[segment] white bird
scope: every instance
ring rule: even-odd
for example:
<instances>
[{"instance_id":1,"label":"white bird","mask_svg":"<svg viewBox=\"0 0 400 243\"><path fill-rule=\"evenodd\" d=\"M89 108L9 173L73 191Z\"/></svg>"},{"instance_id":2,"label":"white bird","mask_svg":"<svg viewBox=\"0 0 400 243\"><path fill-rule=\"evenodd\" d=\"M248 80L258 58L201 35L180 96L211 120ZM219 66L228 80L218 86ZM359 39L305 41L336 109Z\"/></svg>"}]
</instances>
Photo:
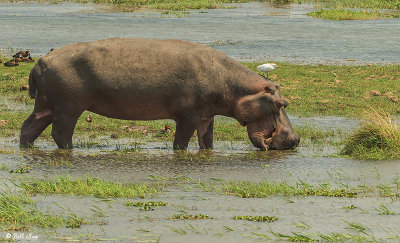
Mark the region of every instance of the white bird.
<instances>
[{"instance_id":1,"label":"white bird","mask_svg":"<svg viewBox=\"0 0 400 243\"><path fill-rule=\"evenodd\" d=\"M275 70L273 69L280 67L274 63L265 63L267 64L263 64L257 67L257 70L261 72L266 72L267 74L267 78L269 73L269 72Z\"/></svg>"}]
</instances>

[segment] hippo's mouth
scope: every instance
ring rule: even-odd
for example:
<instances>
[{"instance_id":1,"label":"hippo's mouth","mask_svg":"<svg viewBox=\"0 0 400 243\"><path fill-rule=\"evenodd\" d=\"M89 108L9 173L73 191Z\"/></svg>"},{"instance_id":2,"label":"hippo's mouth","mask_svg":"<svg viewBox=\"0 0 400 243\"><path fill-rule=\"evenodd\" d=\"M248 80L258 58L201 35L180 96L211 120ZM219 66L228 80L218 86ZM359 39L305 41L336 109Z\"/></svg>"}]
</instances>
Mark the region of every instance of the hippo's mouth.
<instances>
[{"instance_id":1,"label":"hippo's mouth","mask_svg":"<svg viewBox=\"0 0 400 243\"><path fill-rule=\"evenodd\" d=\"M272 139L275 132L276 131L274 127L272 130L270 130L264 131L262 135L260 141L261 139L261 144L262 148L261 149L266 151L267 150L274 149L273 146Z\"/></svg>"}]
</instances>

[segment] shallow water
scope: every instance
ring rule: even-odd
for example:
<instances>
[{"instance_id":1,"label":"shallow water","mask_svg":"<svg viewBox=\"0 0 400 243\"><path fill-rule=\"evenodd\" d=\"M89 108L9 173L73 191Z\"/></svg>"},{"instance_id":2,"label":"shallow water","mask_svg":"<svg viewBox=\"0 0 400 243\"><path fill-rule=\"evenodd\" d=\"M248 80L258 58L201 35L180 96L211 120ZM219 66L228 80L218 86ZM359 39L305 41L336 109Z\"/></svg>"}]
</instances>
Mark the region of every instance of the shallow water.
<instances>
[{"instance_id":1,"label":"shallow water","mask_svg":"<svg viewBox=\"0 0 400 243\"><path fill-rule=\"evenodd\" d=\"M190 11L189 17L179 18L174 15L163 15L159 12L115 13L98 12L94 5L62 4L0 4L0 48L14 47L31 50L34 55L43 55L51 48L74 42L122 36L160 38L180 38L206 44L222 51L239 60L269 59L273 60L312 63L346 63L347 58L358 59L354 63L400 63L400 22L396 20L356 21L337 22L311 19L303 15L313 8L309 5L291 5L284 8L274 8L265 3L254 2L235 9L221 9L201 11ZM123 204L127 199L106 200L93 197L64 195L32 196L42 211L54 213L73 213L101 223L85 226L74 230L63 228L44 233L38 228L40 242L57 240L80 239L131 242L188 242L238 242L267 240L261 234L274 238L270 231L286 234L294 232L319 233L365 234L349 229L346 221L360 223L370 228L366 231L381 240L389 235L400 235L400 200L377 197L343 198L273 196L269 198L240 198L201 191L198 187L170 185L154 198L144 200L167 201L169 206L156 208L152 211L142 211L137 208L128 208ZM339 148L328 144L303 140L295 151L258 151L248 142L216 142L214 152L198 152L198 144L193 141L190 145L188 154L172 152L172 144L163 142L153 142L140 145L141 151L126 154L119 150L133 147L135 140L99 137L94 140L100 145L85 148L84 144L90 138L74 137L74 143L83 145L69 152L56 149L54 141L41 138L36 143L37 149L22 150L18 148L18 137L0 139L0 148L15 152L11 154L0 154L0 166L6 165L9 169L0 171L1 179L70 175L74 177L91 176L119 182L160 182L153 178L170 178L184 176L203 181L242 180L257 182L265 180L294 183L301 181L314 184L321 183L374 186L400 178L400 164L398 160L376 161L354 160L336 157ZM345 134L359 126L359 121L333 117L289 117L294 126L308 126L340 131ZM182 212L193 214L207 214L214 219L193 221L172 221L167 219L173 215ZM279 220L272 223L261 223L233 220L238 215L278 216ZM26 106L18 106L3 96L0 105L12 110L25 110ZM32 167L28 174L17 175L7 171L19 169L22 165ZM377 210L382 204L398 215L380 215ZM233 120L219 117L216 122L231 122ZM359 208L347 211L342 208L354 205ZM105 216L98 216L99 207ZM308 226L304 228L295 225L300 223ZM0 232L1 238L8 232Z\"/></svg>"},{"instance_id":2,"label":"shallow water","mask_svg":"<svg viewBox=\"0 0 400 243\"><path fill-rule=\"evenodd\" d=\"M294 4L276 8L271 4L259 2L252 2L239 5L234 9L194 10L187 17L181 19L174 14L161 14L161 11L152 12L116 13L99 12L97 6L88 4L84 5L66 3L62 4L0 4L0 48L28 49L35 55L44 55L52 48L56 48L73 42L90 41L113 37L168 38L178 38L205 44L222 51L232 57L241 61L271 60L301 63L343 63L348 64L371 63L400 63L400 23L399 19L356 21L343 21L339 22L314 19L305 15L313 9L313 5L301 4Z\"/></svg>"},{"instance_id":3,"label":"shallow water","mask_svg":"<svg viewBox=\"0 0 400 243\"><path fill-rule=\"evenodd\" d=\"M90 217L94 215L93 210L99 211L95 206L104 210L105 216L98 219L106 222L106 225L93 225L83 226L81 231L93 233L92 239L135 240L141 242L155 240L160 237L161 242L203 242L207 240L214 242L233 242L254 241L258 238L263 239L263 237L257 237L253 233L261 233L273 237L270 231L286 234L294 232L319 233L329 234L335 232L358 234L358 232L345 228L349 226L345 222L359 222L370 229L374 236L378 238L386 237L390 233L394 234L399 233L397 226L400 222L400 217L392 215L379 215L375 208L379 205L376 198L340 199L336 198L321 198L315 197L297 198L274 197L263 199L243 199L221 195L217 197L213 194L196 190L186 191L175 187L160 195L156 199L170 204L165 207L158 207L151 211L144 211L134 207L127 207L123 204L128 200L118 199L113 202L104 202L100 199L81 197L51 196L37 198L40 207L50 209L56 212L63 212L57 204L70 209L80 215ZM232 217L243 215L261 215L278 216L278 220L271 223L264 222L260 223L232 219ZM188 221L176 220L169 220L170 216L184 212L191 214L204 214L214 218L207 220ZM386 200L384 204L394 211L400 211L400 203ZM76 232L68 229L59 231L59 236L76 236ZM343 207L355 205L363 210L357 209L346 211ZM304 222L310 228L303 229L294 225ZM186 233L175 233L174 229L181 229Z\"/></svg>"},{"instance_id":4,"label":"shallow water","mask_svg":"<svg viewBox=\"0 0 400 243\"><path fill-rule=\"evenodd\" d=\"M80 239L116 241L154 242L159 239L163 242L203 242L207 240L214 242L237 242L266 240L261 234L274 238L271 231L284 234L297 232L329 234L335 232L346 234L365 234L349 229L346 222L356 222L368 227L367 232L380 239L393 235L400 235L398 226L400 219L397 215L380 215L377 209L382 205L399 215L400 211L399 200L374 196L353 198L299 197L272 196L268 198L241 198L202 191L199 187L188 184L183 187L173 184L164 189L158 196L144 200L165 201L169 206L156 208L150 211L144 211L134 207L129 208L123 204L129 199L116 199L106 200L94 197L61 195L37 196L33 197L41 210L55 214L75 213L97 223L72 230L64 227L51 232L39 229L37 234L41 240L51 242L56 239ZM169 143L153 142L142 145L140 151L131 153L115 152L116 149L131 148L134 141L127 139L112 139L104 137L97 137L95 142L100 142L100 146L89 148L78 148L70 151L57 150L52 140L38 139L37 149L19 150L17 138L1 139L0 148L16 151L14 154L0 154L1 163L8 166L9 170L14 170L26 165L33 169L27 174L11 174L6 170L0 171L0 178L29 177L41 178L62 175L70 175L74 177L91 176L114 181L158 183L164 179L186 176L198 181L243 180L258 182L265 180L280 182L298 183L300 180L311 184L328 183L334 185L361 185L374 186L400 178L400 161L368 161L344 159L333 156L339 149L330 145L303 141L295 151L275 151L263 152L255 150L248 141L240 143L217 142L213 152L198 152L198 146L195 142L190 143L189 153L174 153ZM308 118L290 117L294 125L307 125L347 131L357 127L358 121L334 117L318 118ZM261 223L235 220L231 217L240 215L277 216L280 220L270 223ZM214 219L193 221L169 220L170 216L184 212L190 214L206 214ZM233 122L229 119L218 117L217 122ZM78 143L86 138L75 137L73 142ZM352 210L344 210L351 205L357 206ZM298 224L302 224L304 228L299 228Z\"/></svg>"}]
</instances>

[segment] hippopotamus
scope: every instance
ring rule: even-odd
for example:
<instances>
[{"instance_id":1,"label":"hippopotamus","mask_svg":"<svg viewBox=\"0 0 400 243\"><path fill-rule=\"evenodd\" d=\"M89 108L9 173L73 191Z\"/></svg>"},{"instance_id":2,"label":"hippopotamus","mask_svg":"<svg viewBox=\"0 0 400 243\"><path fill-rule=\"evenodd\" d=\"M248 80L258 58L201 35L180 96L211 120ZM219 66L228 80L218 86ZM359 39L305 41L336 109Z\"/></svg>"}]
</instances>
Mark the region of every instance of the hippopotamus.
<instances>
[{"instance_id":1,"label":"hippopotamus","mask_svg":"<svg viewBox=\"0 0 400 243\"><path fill-rule=\"evenodd\" d=\"M177 123L173 145L173 149L187 149L188 144L196 129L200 149L213 149L213 134L214 116L219 115L235 118L242 126L247 126L248 137L254 146L263 150L272 149L283 150L295 148L299 143L299 136L294 132L285 110L289 102L281 96L279 85L249 69L221 52L203 45L181 40L136 39L130 38L114 38L90 42L85 42L70 44L55 50L40 58L31 71L29 77L29 96L36 99L33 112L24 122L21 129L20 142L21 147L30 146L48 125L52 124L52 136L59 148L72 148L72 138L77 120L85 110L111 118L130 120L143 120L172 119Z\"/></svg>"}]
</instances>

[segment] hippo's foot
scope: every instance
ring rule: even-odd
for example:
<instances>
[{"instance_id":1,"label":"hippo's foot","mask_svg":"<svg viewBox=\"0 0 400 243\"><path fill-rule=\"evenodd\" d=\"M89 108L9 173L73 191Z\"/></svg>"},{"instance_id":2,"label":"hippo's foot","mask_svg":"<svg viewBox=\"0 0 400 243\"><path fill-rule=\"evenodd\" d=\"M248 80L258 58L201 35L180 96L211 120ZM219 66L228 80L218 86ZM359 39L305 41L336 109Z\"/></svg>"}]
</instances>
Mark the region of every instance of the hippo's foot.
<instances>
[{"instance_id":1,"label":"hippo's foot","mask_svg":"<svg viewBox=\"0 0 400 243\"><path fill-rule=\"evenodd\" d=\"M201 120L197 126L197 132L200 149L212 149L213 147L213 132L214 118L210 118L212 119L202 120Z\"/></svg>"},{"instance_id":2,"label":"hippo's foot","mask_svg":"<svg viewBox=\"0 0 400 243\"><path fill-rule=\"evenodd\" d=\"M189 141L193 135L196 128L197 123L197 119L195 119L195 116L187 116L182 119L176 120L176 129L174 142L173 147L174 150L183 150L187 149Z\"/></svg>"}]
</instances>

